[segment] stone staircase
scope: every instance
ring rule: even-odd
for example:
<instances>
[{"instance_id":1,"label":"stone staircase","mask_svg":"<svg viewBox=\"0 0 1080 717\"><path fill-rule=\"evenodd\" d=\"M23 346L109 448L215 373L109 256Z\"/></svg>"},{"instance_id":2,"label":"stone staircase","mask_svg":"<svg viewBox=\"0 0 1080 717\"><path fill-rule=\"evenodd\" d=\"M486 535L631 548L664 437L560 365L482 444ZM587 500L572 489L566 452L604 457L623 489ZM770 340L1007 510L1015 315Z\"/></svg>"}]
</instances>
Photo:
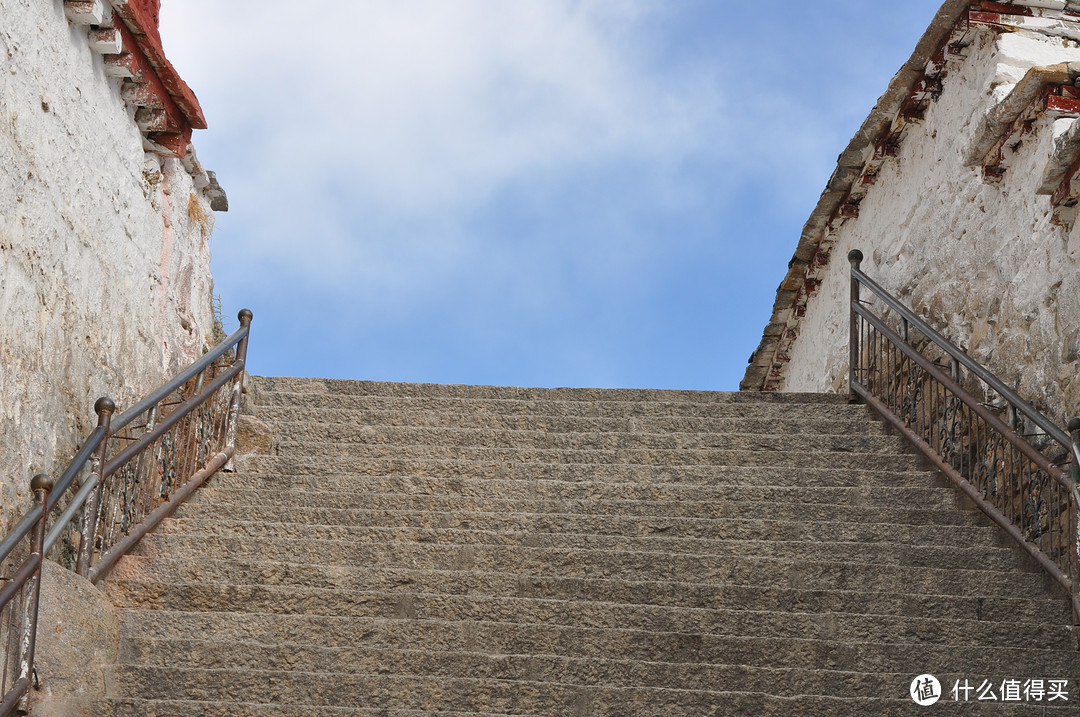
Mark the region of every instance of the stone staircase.
<instances>
[{"instance_id":1,"label":"stone staircase","mask_svg":"<svg viewBox=\"0 0 1080 717\"><path fill-rule=\"evenodd\" d=\"M1020 551L862 407L817 395L469 387L256 377L249 402L237 473L219 475L106 579L106 590L122 613L121 664L112 670L103 715L177 717L496 715L905 715L920 711L907 693L915 675L934 673L948 694L932 709L944 714L1068 714L1080 712L1080 652L1065 595ZM1069 678L1070 703L957 704L948 693L956 680L1005 680Z\"/></svg>"}]
</instances>

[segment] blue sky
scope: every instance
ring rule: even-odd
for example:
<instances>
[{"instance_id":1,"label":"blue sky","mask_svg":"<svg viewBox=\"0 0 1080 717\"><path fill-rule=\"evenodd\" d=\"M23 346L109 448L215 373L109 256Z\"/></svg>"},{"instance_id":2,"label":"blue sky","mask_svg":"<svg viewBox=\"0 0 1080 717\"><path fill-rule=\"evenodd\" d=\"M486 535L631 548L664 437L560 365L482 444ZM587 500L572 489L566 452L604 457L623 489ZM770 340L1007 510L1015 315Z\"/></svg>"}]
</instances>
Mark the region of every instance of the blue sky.
<instances>
[{"instance_id":1,"label":"blue sky","mask_svg":"<svg viewBox=\"0 0 1080 717\"><path fill-rule=\"evenodd\" d=\"M231 201L212 235L214 277L228 320L244 305L254 310L250 370L259 374L505 385L737 389L801 230L845 145L912 50L939 5L938 0L735 3L718 0L312 0L300 6L280 0L166 0L161 14L165 51L200 98L210 125L193 138L200 160L217 174Z\"/></svg>"}]
</instances>

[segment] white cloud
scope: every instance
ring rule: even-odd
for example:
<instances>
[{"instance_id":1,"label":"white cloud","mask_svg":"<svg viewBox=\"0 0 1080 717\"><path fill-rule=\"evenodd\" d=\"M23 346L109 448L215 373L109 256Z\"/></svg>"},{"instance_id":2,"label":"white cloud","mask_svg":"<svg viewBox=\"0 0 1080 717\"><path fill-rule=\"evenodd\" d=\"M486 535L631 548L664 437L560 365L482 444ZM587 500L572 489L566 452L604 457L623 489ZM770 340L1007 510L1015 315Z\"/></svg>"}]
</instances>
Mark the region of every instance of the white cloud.
<instances>
[{"instance_id":1,"label":"white cloud","mask_svg":"<svg viewBox=\"0 0 1080 717\"><path fill-rule=\"evenodd\" d=\"M246 217L249 253L308 276L336 269L341 276L359 271L384 283L419 279L447 262L471 260L480 251L461 230L461 219L511 184L548 182L615 161L649 163L660 173L691 155L712 151L721 125L719 89L709 73L660 73L641 52L640 39L660 5L650 0L397 0L393 2L316 0L300 5L274 0L189 0L164 3L161 23L167 53L202 99L212 129L195 138L204 162L218 170L236 211Z\"/></svg>"},{"instance_id":2,"label":"white cloud","mask_svg":"<svg viewBox=\"0 0 1080 717\"><path fill-rule=\"evenodd\" d=\"M654 11L647 2L579 2L572 0L397 0L393 2L322 2L296 3L237 1L166 3L162 14L167 50L207 102L212 127L240 132L250 127L260 170L296 183L317 183L330 176L381 207L414 211L481 202L503 183L525 172L565 169L619 154L672 156L701 147L704 127L715 121L709 86L656 76L635 57L632 36L645 15Z\"/></svg>"}]
</instances>

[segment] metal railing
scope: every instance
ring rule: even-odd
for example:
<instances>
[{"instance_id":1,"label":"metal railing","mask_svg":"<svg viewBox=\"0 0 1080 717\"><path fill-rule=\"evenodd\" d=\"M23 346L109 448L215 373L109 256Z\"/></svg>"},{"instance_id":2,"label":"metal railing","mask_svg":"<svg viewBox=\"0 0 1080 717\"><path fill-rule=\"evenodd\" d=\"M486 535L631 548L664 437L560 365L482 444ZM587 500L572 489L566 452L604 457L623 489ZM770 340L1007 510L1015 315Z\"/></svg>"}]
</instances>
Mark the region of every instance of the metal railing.
<instances>
[{"instance_id":1,"label":"metal railing","mask_svg":"<svg viewBox=\"0 0 1080 717\"><path fill-rule=\"evenodd\" d=\"M0 544L0 641L4 663L0 689L0 717L26 712L30 688L36 681L34 654L42 561L53 548L73 554L76 572L95 583L101 580L136 543L187 499L203 482L233 457L252 313L245 309L238 314L241 326L208 353L116 418L114 402L105 396L94 403L99 422L54 486L49 476L36 476L32 484L36 502ZM80 475L85 475L71 499L59 510L62 499L73 490Z\"/></svg>"},{"instance_id":2,"label":"metal railing","mask_svg":"<svg viewBox=\"0 0 1080 717\"><path fill-rule=\"evenodd\" d=\"M1080 623L1080 493L1077 488L1077 468L1080 464L1080 420L1069 421L1072 437L862 272L862 253L855 249L847 255L851 265L849 382L853 400L862 399L905 436L995 522L1013 538L1069 593L1076 622ZM862 287L873 293L872 302L862 301ZM871 305L885 309L876 313Z\"/></svg>"}]
</instances>

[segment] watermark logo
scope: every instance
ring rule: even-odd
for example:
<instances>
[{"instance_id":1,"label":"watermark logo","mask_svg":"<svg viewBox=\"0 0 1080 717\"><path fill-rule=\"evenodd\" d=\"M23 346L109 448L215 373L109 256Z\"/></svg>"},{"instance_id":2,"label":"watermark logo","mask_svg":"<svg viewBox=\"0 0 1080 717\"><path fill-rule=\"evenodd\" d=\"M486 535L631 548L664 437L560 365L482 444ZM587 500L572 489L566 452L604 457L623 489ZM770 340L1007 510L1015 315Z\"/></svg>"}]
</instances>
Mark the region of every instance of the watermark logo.
<instances>
[{"instance_id":1,"label":"watermark logo","mask_svg":"<svg viewBox=\"0 0 1080 717\"><path fill-rule=\"evenodd\" d=\"M924 674L917 677L911 682L910 689L910 693L911 697L915 703L921 706L927 706L932 705L938 702L942 695L941 685L937 678L930 674Z\"/></svg>"}]
</instances>

